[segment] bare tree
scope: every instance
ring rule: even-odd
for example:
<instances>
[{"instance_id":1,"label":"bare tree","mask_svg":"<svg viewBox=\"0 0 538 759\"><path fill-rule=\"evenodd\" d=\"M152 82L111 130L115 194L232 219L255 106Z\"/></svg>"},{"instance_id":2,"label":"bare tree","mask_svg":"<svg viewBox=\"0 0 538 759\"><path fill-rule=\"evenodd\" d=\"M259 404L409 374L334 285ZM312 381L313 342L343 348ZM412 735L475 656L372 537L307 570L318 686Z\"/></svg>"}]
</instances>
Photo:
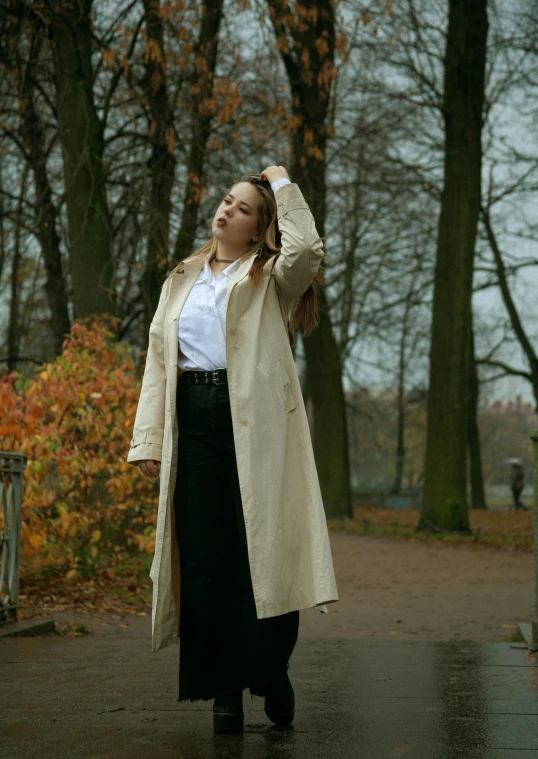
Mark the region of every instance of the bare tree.
<instances>
[{"instance_id":1,"label":"bare tree","mask_svg":"<svg viewBox=\"0 0 538 759\"><path fill-rule=\"evenodd\" d=\"M144 334L148 334L150 324L157 306L162 280L168 268L169 227L171 208L171 199L176 161L173 150L176 137L174 123L173 109L168 91L167 72L167 58L164 42L164 32L161 17L161 7L160 0L143 0L147 41L144 55L145 73L143 81L143 87L145 98L148 104L150 119L149 139L151 146L151 153L147 163L149 171L148 224L147 254L144 271L141 281L141 290L144 313Z\"/></svg>"},{"instance_id":2,"label":"bare tree","mask_svg":"<svg viewBox=\"0 0 538 759\"><path fill-rule=\"evenodd\" d=\"M296 2L293 13L280 0L267 0L278 48L288 77L292 100L292 116L296 125L291 136L292 154L291 175L301 188L312 212L321 238L325 237L326 195L326 157L331 85L336 74L334 65L335 45L335 27L334 4L332 0ZM318 328L303 341L307 368L309 393L313 403L313 443L320 483L327 516L351 516L351 500L346 412L342 380L342 368L337 342L333 331L326 292L321 285L318 292L320 317Z\"/></svg>"},{"instance_id":3,"label":"bare tree","mask_svg":"<svg viewBox=\"0 0 538 759\"><path fill-rule=\"evenodd\" d=\"M468 435L468 386L470 353L471 305L475 241L481 198L481 145L487 29L487 0L454 0L449 7L443 108L445 123L445 170L442 196L434 290L424 496L421 525L428 521L444 528L468 531L466 483L466 455Z\"/></svg>"},{"instance_id":4,"label":"bare tree","mask_svg":"<svg viewBox=\"0 0 538 759\"><path fill-rule=\"evenodd\" d=\"M190 103L191 119L191 141L189 155L187 161L187 176L181 222L175 245L175 257L178 262L190 254L195 239L204 173L204 165L216 109L211 102L214 86L214 78L217 62L220 27L223 9L223 0L204 0L201 25L193 56L194 60L194 79L192 87L192 98Z\"/></svg>"},{"instance_id":5,"label":"bare tree","mask_svg":"<svg viewBox=\"0 0 538 759\"><path fill-rule=\"evenodd\" d=\"M97 112L94 100L94 75L91 58L93 45L92 18L93 0L73 0L72 2L45 6L48 31L51 37L55 80L58 135L62 150L66 202L69 227L69 253L75 317L83 317L95 313L114 313L116 309L113 252L113 231L107 195L106 176L107 172L104 161L104 125Z\"/></svg>"},{"instance_id":6,"label":"bare tree","mask_svg":"<svg viewBox=\"0 0 538 759\"><path fill-rule=\"evenodd\" d=\"M48 153L50 149L38 104L39 93L37 71L44 39L44 31L41 19L12 17L7 14L2 18L2 40L0 44L0 62L5 72L14 84L16 89L20 119L12 134L4 124L6 136L13 140L33 173L35 202L34 200L35 217L32 221L40 244L46 273L45 288L51 316L51 327L54 339L54 351L57 356L61 353L63 341L70 328L67 288L63 268L59 236L57 226L58 211L54 202L47 164Z\"/></svg>"}]
</instances>

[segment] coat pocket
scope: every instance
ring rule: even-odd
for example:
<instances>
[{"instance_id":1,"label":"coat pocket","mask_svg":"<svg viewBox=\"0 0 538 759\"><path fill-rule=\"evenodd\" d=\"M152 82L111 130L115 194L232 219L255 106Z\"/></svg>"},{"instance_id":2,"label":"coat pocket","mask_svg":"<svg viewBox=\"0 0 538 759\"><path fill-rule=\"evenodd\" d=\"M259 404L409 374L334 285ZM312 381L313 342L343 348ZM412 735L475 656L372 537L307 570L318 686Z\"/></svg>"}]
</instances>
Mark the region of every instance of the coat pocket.
<instances>
[{"instance_id":1,"label":"coat pocket","mask_svg":"<svg viewBox=\"0 0 538 759\"><path fill-rule=\"evenodd\" d=\"M274 372L275 380L283 390L285 394L287 411L293 411L296 407L296 402L293 390L289 376L284 366L282 359L280 358L270 366Z\"/></svg>"}]
</instances>

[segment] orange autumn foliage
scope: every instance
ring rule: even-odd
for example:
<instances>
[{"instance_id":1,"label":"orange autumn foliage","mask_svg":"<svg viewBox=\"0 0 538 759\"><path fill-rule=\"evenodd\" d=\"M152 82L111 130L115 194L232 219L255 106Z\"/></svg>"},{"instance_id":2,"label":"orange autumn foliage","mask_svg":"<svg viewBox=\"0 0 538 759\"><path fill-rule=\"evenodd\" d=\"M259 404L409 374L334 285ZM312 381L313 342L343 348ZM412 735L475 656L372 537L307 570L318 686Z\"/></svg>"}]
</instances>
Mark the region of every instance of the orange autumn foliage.
<instances>
[{"instance_id":1,"label":"orange autumn foliage","mask_svg":"<svg viewBox=\"0 0 538 759\"><path fill-rule=\"evenodd\" d=\"M123 549L152 552L155 544L156 507L158 494L156 483L142 476L137 468L125 463L141 386L129 346L114 340L115 321L105 316L91 322L82 320L74 324L59 358L47 364L31 379L13 372L0 378L0 431L1 449L25 453L29 461L24 476L21 547L21 574L59 571L70 577L84 567L91 567L103 551Z\"/></svg>"}]
</instances>

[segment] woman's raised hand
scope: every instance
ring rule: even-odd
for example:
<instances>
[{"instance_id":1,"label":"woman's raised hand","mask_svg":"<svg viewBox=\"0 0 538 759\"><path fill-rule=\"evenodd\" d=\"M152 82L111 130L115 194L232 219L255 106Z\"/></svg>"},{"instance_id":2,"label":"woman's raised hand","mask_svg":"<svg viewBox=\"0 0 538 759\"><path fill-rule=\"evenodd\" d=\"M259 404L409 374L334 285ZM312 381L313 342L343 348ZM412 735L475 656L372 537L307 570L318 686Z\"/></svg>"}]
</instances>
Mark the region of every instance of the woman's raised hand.
<instances>
[{"instance_id":1,"label":"woman's raised hand","mask_svg":"<svg viewBox=\"0 0 538 759\"><path fill-rule=\"evenodd\" d=\"M145 475L151 478L155 478L159 476L160 472L160 462L155 460L140 460L142 461L136 462L141 472Z\"/></svg>"},{"instance_id":2,"label":"woman's raised hand","mask_svg":"<svg viewBox=\"0 0 538 759\"><path fill-rule=\"evenodd\" d=\"M287 170L282 166L269 166L264 170L260 174L261 179L264 179L271 183L280 178L285 178L290 179Z\"/></svg>"}]
</instances>

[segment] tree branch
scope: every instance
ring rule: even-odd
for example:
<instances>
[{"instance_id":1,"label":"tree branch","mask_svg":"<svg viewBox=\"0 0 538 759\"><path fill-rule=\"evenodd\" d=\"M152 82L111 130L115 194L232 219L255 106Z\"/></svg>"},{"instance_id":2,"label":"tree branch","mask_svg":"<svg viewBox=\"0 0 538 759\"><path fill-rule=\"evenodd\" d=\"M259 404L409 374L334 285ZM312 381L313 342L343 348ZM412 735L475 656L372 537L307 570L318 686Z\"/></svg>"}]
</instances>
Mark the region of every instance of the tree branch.
<instances>
[{"instance_id":1,"label":"tree branch","mask_svg":"<svg viewBox=\"0 0 538 759\"><path fill-rule=\"evenodd\" d=\"M494 256L501 293L509 316L512 327L525 354L529 364L530 372L528 376L536 392L538 388L538 358L525 331L511 294L501 251L491 223L491 219L488 208L482 207L481 214L490 247Z\"/></svg>"},{"instance_id":2,"label":"tree branch","mask_svg":"<svg viewBox=\"0 0 538 759\"><path fill-rule=\"evenodd\" d=\"M476 359L476 364L498 368L503 370L503 374L497 376L497 378L508 376L518 376L526 379L532 383L532 376L530 372L523 370L516 369L501 361L488 359Z\"/></svg>"}]
</instances>

